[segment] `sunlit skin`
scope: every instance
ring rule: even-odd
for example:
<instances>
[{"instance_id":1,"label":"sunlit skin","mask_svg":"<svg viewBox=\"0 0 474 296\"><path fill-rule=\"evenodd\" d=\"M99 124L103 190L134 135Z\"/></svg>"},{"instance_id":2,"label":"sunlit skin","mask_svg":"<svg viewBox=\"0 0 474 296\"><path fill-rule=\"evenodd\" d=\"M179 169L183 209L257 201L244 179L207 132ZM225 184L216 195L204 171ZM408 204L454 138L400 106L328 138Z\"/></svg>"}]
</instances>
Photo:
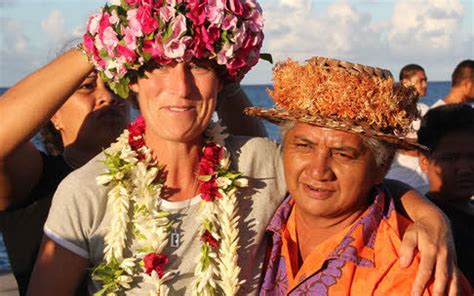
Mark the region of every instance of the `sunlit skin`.
<instances>
[{"instance_id":1,"label":"sunlit skin","mask_svg":"<svg viewBox=\"0 0 474 296\"><path fill-rule=\"evenodd\" d=\"M297 123L287 134L284 140L283 156L286 182L290 193L294 199L297 216L307 223L313 223L321 228L334 226L340 224L341 228L348 225L366 209L369 203L368 196L373 186L382 182L384 173L381 169L378 169L372 152L364 147L361 137L351 133L313 126L308 124Z\"/></svg>"},{"instance_id":2,"label":"sunlit skin","mask_svg":"<svg viewBox=\"0 0 474 296\"><path fill-rule=\"evenodd\" d=\"M102 142L106 147L111 141L115 139L126 126L129 120L129 105L128 101L115 97L100 78L94 72L83 81L79 87L56 113L53 117L52 121L62 134L64 146L74 143L79 146L86 145L93 147L97 146L101 147Z\"/></svg>"},{"instance_id":3,"label":"sunlit skin","mask_svg":"<svg viewBox=\"0 0 474 296\"><path fill-rule=\"evenodd\" d=\"M424 97L426 95L427 85L427 78L424 71L418 71L414 74L408 79L407 79L402 82L406 85L410 85L414 87L417 91L420 97Z\"/></svg>"},{"instance_id":4,"label":"sunlit skin","mask_svg":"<svg viewBox=\"0 0 474 296\"><path fill-rule=\"evenodd\" d=\"M215 108L218 92L222 89L222 85L215 72L208 63L202 62L179 63L173 62L168 65L156 67L152 72L146 72L147 78L140 78L136 84L131 85L131 89L139 94L138 98L140 109L147 124L145 135L147 144L152 145L162 140L179 142L198 143L202 140L202 135L210 119Z\"/></svg>"},{"instance_id":5,"label":"sunlit skin","mask_svg":"<svg viewBox=\"0 0 474 296\"><path fill-rule=\"evenodd\" d=\"M433 152L429 157L422 155L420 157L420 165L429 178L430 190L435 196L444 200L455 203L460 202L467 202L474 194L474 133L465 131L460 131L451 133L443 137Z\"/></svg>"}]
</instances>

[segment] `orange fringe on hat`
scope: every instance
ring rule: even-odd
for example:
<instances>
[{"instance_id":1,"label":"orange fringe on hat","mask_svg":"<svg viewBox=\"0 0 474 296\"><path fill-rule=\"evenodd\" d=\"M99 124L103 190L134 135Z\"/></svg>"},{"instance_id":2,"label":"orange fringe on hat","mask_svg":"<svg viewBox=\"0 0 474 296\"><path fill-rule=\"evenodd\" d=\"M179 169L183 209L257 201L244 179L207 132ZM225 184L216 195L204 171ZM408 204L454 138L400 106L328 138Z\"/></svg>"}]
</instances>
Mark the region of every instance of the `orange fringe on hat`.
<instances>
[{"instance_id":1,"label":"orange fringe on hat","mask_svg":"<svg viewBox=\"0 0 474 296\"><path fill-rule=\"evenodd\" d=\"M274 91L269 90L269 94L274 100L277 106L288 111L305 110L309 113L323 117L339 118L347 122L369 126L378 131L400 135L406 135L410 130L411 122L419 116L416 106L418 96L413 89L401 86L395 86L390 72L379 69L379 75L375 74L375 68L369 68L365 66L346 63L342 66L338 62L335 67L327 64L327 59L322 60L315 57L302 65L290 59L276 66L274 72Z\"/></svg>"}]
</instances>

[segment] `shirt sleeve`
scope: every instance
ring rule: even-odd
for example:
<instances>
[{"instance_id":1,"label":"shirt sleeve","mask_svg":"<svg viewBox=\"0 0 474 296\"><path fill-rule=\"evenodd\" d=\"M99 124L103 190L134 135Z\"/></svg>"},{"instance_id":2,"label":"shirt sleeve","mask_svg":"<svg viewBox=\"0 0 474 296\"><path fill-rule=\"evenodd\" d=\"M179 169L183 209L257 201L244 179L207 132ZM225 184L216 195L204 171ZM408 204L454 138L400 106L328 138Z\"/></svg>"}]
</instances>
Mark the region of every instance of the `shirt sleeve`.
<instances>
[{"instance_id":1,"label":"shirt sleeve","mask_svg":"<svg viewBox=\"0 0 474 296\"><path fill-rule=\"evenodd\" d=\"M46 236L68 250L86 259L90 259L89 241L92 234L92 228L95 223L94 218L98 218L94 213L94 196L93 189L81 182L73 173L61 182L53 198L52 205L46 222L44 228L44 232Z\"/></svg>"}]
</instances>

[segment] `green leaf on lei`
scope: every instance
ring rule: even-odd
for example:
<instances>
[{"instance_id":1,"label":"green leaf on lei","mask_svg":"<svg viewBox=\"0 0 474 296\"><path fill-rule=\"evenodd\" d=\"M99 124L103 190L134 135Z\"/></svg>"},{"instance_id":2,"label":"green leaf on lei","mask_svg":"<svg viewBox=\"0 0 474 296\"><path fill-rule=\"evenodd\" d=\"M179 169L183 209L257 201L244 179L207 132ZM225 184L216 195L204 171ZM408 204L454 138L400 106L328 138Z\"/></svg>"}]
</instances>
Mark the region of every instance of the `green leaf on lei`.
<instances>
[{"instance_id":1,"label":"green leaf on lei","mask_svg":"<svg viewBox=\"0 0 474 296\"><path fill-rule=\"evenodd\" d=\"M212 175L200 175L202 176L198 176L198 180L205 182L207 182L214 176Z\"/></svg>"}]
</instances>

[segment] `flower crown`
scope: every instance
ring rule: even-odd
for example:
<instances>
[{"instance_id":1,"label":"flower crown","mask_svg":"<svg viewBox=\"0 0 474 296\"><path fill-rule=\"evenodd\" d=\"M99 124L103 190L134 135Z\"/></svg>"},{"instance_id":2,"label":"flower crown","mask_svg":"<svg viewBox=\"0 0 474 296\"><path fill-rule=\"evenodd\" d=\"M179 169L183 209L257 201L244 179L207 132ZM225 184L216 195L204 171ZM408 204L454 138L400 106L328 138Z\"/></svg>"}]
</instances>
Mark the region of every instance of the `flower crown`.
<instances>
[{"instance_id":1,"label":"flower crown","mask_svg":"<svg viewBox=\"0 0 474 296\"><path fill-rule=\"evenodd\" d=\"M100 76L114 92L124 98L128 96L128 86L132 77L143 76L144 66L152 62L162 65L168 64L172 61L187 62L193 59L207 59L226 67L227 80L238 81L258 62L263 38L263 22L262 11L258 3L254 0L111 0L109 5L105 5L99 13L93 15L89 18L83 44L85 50ZM268 55L261 55L265 59L270 59Z\"/></svg>"}]
</instances>

